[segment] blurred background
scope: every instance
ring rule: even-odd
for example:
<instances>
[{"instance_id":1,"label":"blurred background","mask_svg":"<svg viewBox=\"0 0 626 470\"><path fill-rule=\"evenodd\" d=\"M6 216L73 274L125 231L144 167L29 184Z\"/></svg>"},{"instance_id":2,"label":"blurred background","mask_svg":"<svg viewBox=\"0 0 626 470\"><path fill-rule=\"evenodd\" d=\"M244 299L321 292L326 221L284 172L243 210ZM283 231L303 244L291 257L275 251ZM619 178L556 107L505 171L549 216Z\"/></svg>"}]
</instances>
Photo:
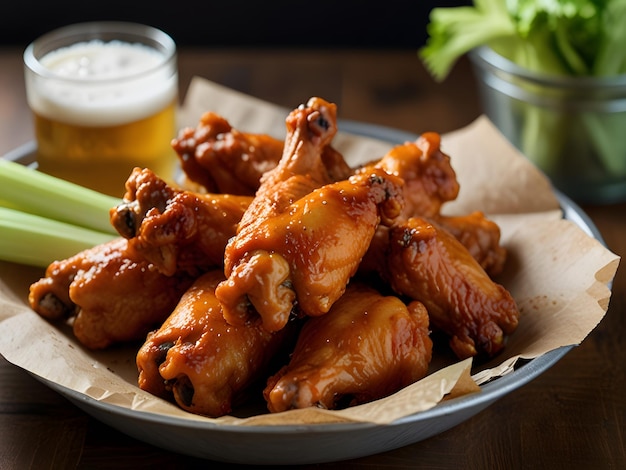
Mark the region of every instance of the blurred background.
<instances>
[{"instance_id":1,"label":"blurred background","mask_svg":"<svg viewBox=\"0 0 626 470\"><path fill-rule=\"evenodd\" d=\"M4 8L0 18L0 44L25 46L39 35L61 26L82 21L103 20L133 21L155 26L169 33L180 46L326 48L340 47L359 48L416 48L424 44L429 11L436 6L451 6L471 4L471 0L387 0L377 1L365 0L269 1L235 0L224 1L194 0L157 2L146 0L108 0L101 2L78 0L58 0L53 2L12 2L10 9Z\"/></svg>"}]
</instances>

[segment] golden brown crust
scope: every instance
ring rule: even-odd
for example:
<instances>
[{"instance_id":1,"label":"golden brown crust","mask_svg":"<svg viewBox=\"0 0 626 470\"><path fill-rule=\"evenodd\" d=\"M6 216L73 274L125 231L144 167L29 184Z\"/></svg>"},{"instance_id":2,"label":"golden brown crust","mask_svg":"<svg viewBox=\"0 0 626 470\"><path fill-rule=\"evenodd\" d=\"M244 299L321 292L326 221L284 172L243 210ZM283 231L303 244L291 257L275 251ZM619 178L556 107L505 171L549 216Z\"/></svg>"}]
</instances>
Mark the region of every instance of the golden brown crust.
<instances>
[{"instance_id":1,"label":"golden brown crust","mask_svg":"<svg viewBox=\"0 0 626 470\"><path fill-rule=\"evenodd\" d=\"M270 412L277 412L314 406L330 409L367 402L386 396L426 376L432 353L432 343L429 337L429 319L425 308L420 302L413 302L408 307L395 296L383 296L371 287L358 284L350 284L345 293L333 306L326 315L308 319L302 329L289 363L269 379L264 393Z\"/></svg>"}]
</instances>

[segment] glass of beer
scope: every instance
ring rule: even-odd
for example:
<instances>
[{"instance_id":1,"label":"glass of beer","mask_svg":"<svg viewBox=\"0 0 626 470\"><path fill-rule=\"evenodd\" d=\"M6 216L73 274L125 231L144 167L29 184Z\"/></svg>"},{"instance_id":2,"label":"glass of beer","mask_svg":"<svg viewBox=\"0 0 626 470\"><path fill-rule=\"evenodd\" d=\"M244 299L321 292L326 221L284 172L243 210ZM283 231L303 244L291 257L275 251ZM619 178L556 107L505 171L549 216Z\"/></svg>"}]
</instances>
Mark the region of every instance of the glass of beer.
<instances>
[{"instance_id":1,"label":"glass of beer","mask_svg":"<svg viewBox=\"0 0 626 470\"><path fill-rule=\"evenodd\" d=\"M177 161L170 142L177 132L176 113L178 97L178 79L176 45L172 38L161 30L145 25L122 22L92 22L66 26L41 36L29 45L24 52L25 76L27 99L34 116L38 168L42 171L116 197L123 195L125 182L134 167L149 168L166 180L172 180Z\"/></svg>"}]
</instances>

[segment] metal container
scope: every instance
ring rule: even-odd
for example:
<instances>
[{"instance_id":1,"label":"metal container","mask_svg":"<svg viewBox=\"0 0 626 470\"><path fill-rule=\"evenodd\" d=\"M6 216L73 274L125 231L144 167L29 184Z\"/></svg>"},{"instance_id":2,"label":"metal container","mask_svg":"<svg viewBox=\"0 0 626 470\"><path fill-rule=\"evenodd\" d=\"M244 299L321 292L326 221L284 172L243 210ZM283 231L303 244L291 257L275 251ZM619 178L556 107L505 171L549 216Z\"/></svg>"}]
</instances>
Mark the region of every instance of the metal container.
<instances>
[{"instance_id":1,"label":"metal container","mask_svg":"<svg viewBox=\"0 0 626 470\"><path fill-rule=\"evenodd\" d=\"M555 187L579 202L594 203L612 203L626 200L626 75L611 77L582 77L541 75L520 67L486 47L479 47L469 53L476 75L484 112L509 141L542 170L551 180Z\"/></svg>"}]
</instances>

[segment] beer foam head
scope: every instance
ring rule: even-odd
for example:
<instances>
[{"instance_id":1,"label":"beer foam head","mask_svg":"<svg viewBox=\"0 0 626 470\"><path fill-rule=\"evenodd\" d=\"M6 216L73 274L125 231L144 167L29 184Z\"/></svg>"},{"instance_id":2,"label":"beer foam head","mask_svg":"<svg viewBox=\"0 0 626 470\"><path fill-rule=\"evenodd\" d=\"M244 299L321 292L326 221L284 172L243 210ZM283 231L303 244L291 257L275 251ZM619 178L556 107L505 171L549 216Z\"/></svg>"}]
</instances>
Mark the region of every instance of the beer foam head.
<instances>
[{"instance_id":1,"label":"beer foam head","mask_svg":"<svg viewBox=\"0 0 626 470\"><path fill-rule=\"evenodd\" d=\"M39 62L49 72L44 76L31 75L27 80L28 101L32 109L39 114L52 119L74 124L90 126L107 126L127 123L147 117L161 110L175 99L177 91L177 78L174 64L167 64L167 57L160 51L142 44L117 41L105 42L96 40L78 43L58 49L43 56Z\"/></svg>"}]
</instances>

